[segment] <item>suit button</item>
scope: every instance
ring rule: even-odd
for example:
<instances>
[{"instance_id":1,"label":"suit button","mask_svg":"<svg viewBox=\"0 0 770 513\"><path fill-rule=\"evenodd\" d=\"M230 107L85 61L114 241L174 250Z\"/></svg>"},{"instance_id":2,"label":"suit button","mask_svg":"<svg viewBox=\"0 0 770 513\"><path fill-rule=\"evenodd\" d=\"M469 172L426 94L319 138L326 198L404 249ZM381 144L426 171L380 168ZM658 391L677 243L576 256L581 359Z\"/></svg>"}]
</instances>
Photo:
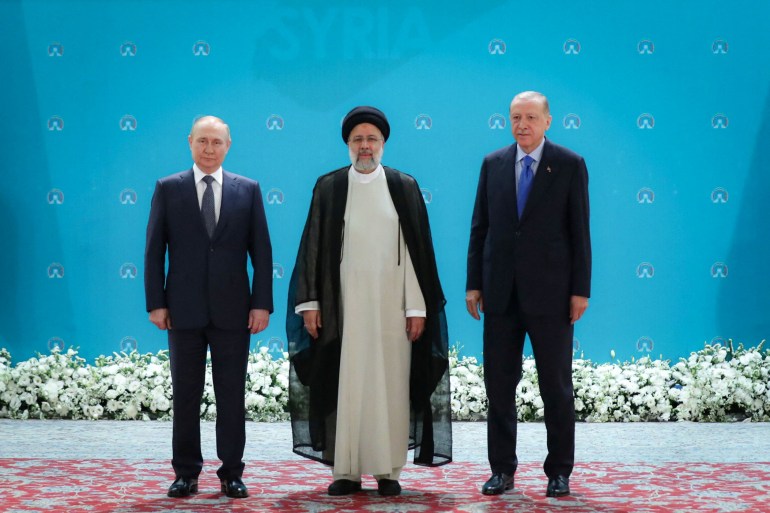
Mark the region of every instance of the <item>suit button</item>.
<instances>
[{"instance_id":1,"label":"suit button","mask_svg":"<svg viewBox=\"0 0 770 513\"><path fill-rule=\"evenodd\" d=\"M212 247L210 247L210 252L214 253L212 252L214 252L214 248Z\"/></svg>"},{"instance_id":2,"label":"suit button","mask_svg":"<svg viewBox=\"0 0 770 513\"><path fill-rule=\"evenodd\" d=\"M518 237L522 234L521 233L520 231L516 231L515 234L516 237Z\"/></svg>"}]
</instances>

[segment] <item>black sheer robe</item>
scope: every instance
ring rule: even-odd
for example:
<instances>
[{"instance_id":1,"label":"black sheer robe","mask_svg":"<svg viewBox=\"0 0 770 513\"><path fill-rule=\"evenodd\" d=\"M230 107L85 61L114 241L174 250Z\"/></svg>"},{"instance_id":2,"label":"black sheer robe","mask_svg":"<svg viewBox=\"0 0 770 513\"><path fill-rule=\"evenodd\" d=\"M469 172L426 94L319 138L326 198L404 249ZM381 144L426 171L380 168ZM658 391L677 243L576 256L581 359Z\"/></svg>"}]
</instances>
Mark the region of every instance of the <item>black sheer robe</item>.
<instances>
[{"instance_id":1,"label":"black sheer robe","mask_svg":"<svg viewBox=\"0 0 770 513\"><path fill-rule=\"evenodd\" d=\"M349 165L322 176L317 180L289 288L286 328L291 362L289 381L289 404L295 453L333 466L342 332L340 305L340 265L343 248L343 220L347 198ZM444 309L445 300L439 279L426 208L419 186L413 177L388 167L384 167L387 183L427 309L425 332L412 346L410 381L410 449L414 449L414 464L436 466L448 463L452 460L451 417L447 327ZM294 313L295 306L308 301L319 301L323 326L317 340L312 340L304 327L302 316Z\"/></svg>"}]
</instances>

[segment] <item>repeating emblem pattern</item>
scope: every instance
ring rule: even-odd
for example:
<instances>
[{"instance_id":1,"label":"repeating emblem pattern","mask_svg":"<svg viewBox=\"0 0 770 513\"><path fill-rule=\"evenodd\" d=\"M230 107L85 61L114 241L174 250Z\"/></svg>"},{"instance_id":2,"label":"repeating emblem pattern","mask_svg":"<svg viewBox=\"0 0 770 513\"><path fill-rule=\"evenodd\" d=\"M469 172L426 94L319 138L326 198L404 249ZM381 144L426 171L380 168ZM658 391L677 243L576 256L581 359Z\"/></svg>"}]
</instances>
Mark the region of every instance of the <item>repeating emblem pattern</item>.
<instances>
[{"instance_id":1,"label":"repeating emblem pattern","mask_svg":"<svg viewBox=\"0 0 770 513\"><path fill-rule=\"evenodd\" d=\"M134 337L126 336L121 339L119 346L121 351L125 353L130 353L138 350L138 341Z\"/></svg>"},{"instance_id":2,"label":"repeating emblem pattern","mask_svg":"<svg viewBox=\"0 0 770 513\"><path fill-rule=\"evenodd\" d=\"M728 44L726 40L720 39L716 39L712 44L711 49L712 53L716 55L724 54L728 54Z\"/></svg>"},{"instance_id":3,"label":"repeating emblem pattern","mask_svg":"<svg viewBox=\"0 0 770 513\"><path fill-rule=\"evenodd\" d=\"M642 204L650 204L654 203L655 199L655 193L651 188L645 187L638 191L636 197L637 203Z\"/></svg>"},{"instance_id":4,"label":"repeating emblem pattern","mask_svg":"<svg viewBox=\"0 0 770 513\"><path fill-rule=\"evenodd\" d=\"M122 190L119 195L119 200L122 205L135 205L137 202L137 194L135 190L128 188Z\"/></svg>"},{"instance_id":5,"label":"repeating emblem pattern","mask_svg":"<svg viewBox=\"0 0 770 513\"><path fill-rule=\"evenodd\" d=\"M47 344L48 349L52 352L55 351L63 351L66 349L64 339L55 336L48 339Z\"/></svg>"},{"instance_id":6,"label":"repeating emblem pattern","mask_svg":"<svg viewBox=\"0 0 770 513\"><path fill-rule=\"evenodd\" d=\"M637 266L636 273L637 278L653 278L655 271L654 267L651 263L647 262L642 262Z\"/></svg>"},{"instance_id":7,"label":"repeating emblem pattern","mask_svg":"<svg viewBox=\"0 0 770 513\"><path fill-rule=\"evenodd\" d=\"M48 119L47 124L47 129L50 131L62 131L64 128L64 120L59 116L53 116Z\"/></svg>"},{"instance_id":8,"label":"repeating emblem pattern","mask_svg":"<svg viewBox=\"0 0 770 513\"><path fill-rule=\"evenodd\" d=\"M649 55L653 54L655 50L653 41L648 40L641 40L637 45L637 52L641 55Z\"/></svg>"},{"instance_id":9,"label":"repeating emblem pattern","mask_svg":"<svg viewBox=\"0 0 770 513\"><path fill-rule=\"evenodd\" d=\"M655 120L652 114L646 113L642 113L637 119L637 127L640 129L653 129L655 125Z\"/></svg>"},{"instance_id":10,"label":"repeating emblem pattern","mask_svg":"<svg viewBox=\"0 0 770 513\"><path fill-rule=\"evenodd\" d=\"M506 52L506 44L503 40L499 39L494 39L489 42L488 46L488 50L489 54L494 55L504 55Z\"/></svg>"},{"instance_id":11,"label":"repeating emblem pattern","mask_svg":"<svg viewBox=\"0 0 770 513\"><path fill-rule=\"evenodd\" d=\"M64 203L64 193L59 189L54 188L50 190L47 194L46 200L49 205L60 205Z\"/></svg>"},{"instance_id":12,"label":"repeating emblem pattern","mask_svg":"<svg viewBox=\"0 0 770 513\"><path fill-rule=\"evenodd\" d=\"M275 130L279 131L283 130L284 126L284 121L282 117L275 114L273 114L268 117L266 121L266 125L267 129L272 131Z\"/></svg>"},{"instance_id":13,"label":"repeating emblem pattern","mask_svg":"<svg viewBox=\"0 0 770 513\"><path fill-rule=\"evenodd\" d=\"M581 45L579 41L575 39L567 39L563 45L563 52L567 55L576 55L580 54L581 50Z\"/></svg>"},{"instance_id":14,"label":"repeating emblem pattern","mask_svg":"<svg viewBox=\"0 0 770 513\"><path fill-rule=\"evenodd\" d=\"M712 203L717 204L722 204L727 203L729 199L729 195L727 190L721 187L717 187L712 190L710 197Z\"/></svg>"},{"instance_id":15,"label":"repeating emblem pattern","mask_svg":"<svg viewBox=\"0 0 770 513\"><path fill-rule=\"evenodd\" d=\"M137 48L136 44L130 41L127 41L120 45L120 55L124 57L132 57L136 56L137 52Z\"/></svg>"},{"instance_id":16,"label":"repeating emblem pattern","mask_svg":"<svg viewBox=\"0 0 770 513\"><path fill-rule=\"evenodd\" d=\"M725 129L729 126L729 121L727 116L723 114L717 114L712 117L711 124L712 128L719 129Z\"/></svg>"},{"instance_id":17,"label":"repeating emblem pattern","mask_svg":"<svg viewBox=\"0 0 770 513\"><path fill-rule=\"evenodd\" d=\"M417 130L431 130L433 123L432 119L429 115L425 114L419 114L416 118L414 123Z\"/></svg>"},{"instance_id":18,"label":"repeating emblem pattern","mask_svg":"<svg viewBox=\"0 0 770 513\"><path fill-rule=\"evenodd\" d=\"M266 200L267 204L272 205L280 205L284 203L284 194L282 190L278 188L271 188L266 194Z\"/></svg>"},{"instance_id":19,"label":"repeating emblem pattern","mask_svg":"<svg viewBox=\"0 0 770 513\"><path fill-rule=\"evenodd\" d=\"M507 122L506 117L498 113L491 115L488 120L488 124L489 128L493 130L498 129L505 129Z\"/></svg>"},{"instance_id":20,"label":"repeating emblem pattern","mask_svg":"<svg viewBox=\"0 0 770 513\"><path fill-rule=\"evenodd\" d=\"M137 121L135 117L131 115L127 114L120 119L119 124L121 131L135 131L137 128Z\"/></svg>"},{"instance_id":21,"label":"repeating emblem pattern","mask_svg":"<svg viewBox=\"0 0 770 513\"><path fill-rule=\"evenodd\" d=\"M192 50L193 54L197 57L201 56L205 57L209 55L211 50L210 46L207 42L202 40L199 40L194 43Z\"/></svg>"},{"instance_id":22,"label":"repeating emblem pattern","mask_svg":"<svg viewBox=\"0 0 770 513\"><path fill-rule=\"evenodd\" d=\"M723 262L715 262L711 267L711 274L712 278L727 278L728 274L728 266Z\"/></svg>"},{"instance_id":23,"label":"repeating emblem pattern","mask_svg":"<svg viewBox=\"0 0 770 513\"><path fill-rule=\"evenodd\" d=\"M135 264L129 262L125 262L127 263L122 264L120 268L119 273L121 279L130 279L132 280L136 278L138 274L138 270Z\"/></svg>"},{"instance_id":24,"label":"repeating emblem pattern","mask_svg":"<svg viewBox=\"0 0 770 513\"><path fill-rule=\"evenodd\" d=\"M637 339L636 348L638 352L644 352L649 353L654 350L654 340L650 337L646 336L642 336Z\"/></svg>"},{"instance_id":25,"label":"repeating emblem pattern","mask_svg":"<svg viewBox=\"0 0 770 513\"><path fill-rule=\"evenodd\" d=\"M64 277L64 267L61 263L55 262L49 265L47 269L47 274L50 279L60 279Z\"/></svg>"},{"instance_id":26,"label":"repeating emblem pattern","mask_svg":"<svg viewBox=\"0 0 770 513\"><path fill-rule=\"evenodd\" d=\"M581 125L581 119L577 114L571 113L566 115L563 119L563 127L566 129L575 129L575 130L579 129Z\"/></svg>"},{"instance_id":27,"label":"repeating emblem pattern","mask_svg":"<svg viewBox=\"0 0 770 513\"><path fill-rule=\"evenodd\" d=\"M47 50L47 55L50 57L62 57L64 54L64 49L63 45L59 42L54 42L49 44Z\"/></svg>"}]
</instances>

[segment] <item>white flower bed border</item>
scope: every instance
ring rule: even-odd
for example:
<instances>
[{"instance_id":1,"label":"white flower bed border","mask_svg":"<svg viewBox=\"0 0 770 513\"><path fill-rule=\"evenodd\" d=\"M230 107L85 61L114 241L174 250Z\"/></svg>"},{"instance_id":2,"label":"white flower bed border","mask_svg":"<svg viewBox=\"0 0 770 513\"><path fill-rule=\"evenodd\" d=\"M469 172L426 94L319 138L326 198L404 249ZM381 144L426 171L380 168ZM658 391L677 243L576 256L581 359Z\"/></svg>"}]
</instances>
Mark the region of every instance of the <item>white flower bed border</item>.
<instances>
[{"instance_id":1,"label":"white flower bed border","mask_svg":"<svg viewBox=\"0 0 770 513\"><path fill-rule=\"evenodd\" d=\"M653 360L648 357L625 362L599 364L583 359L573 360L576 418L589 422L686 421L770 421L770 350L762 350L764 341L755 348L709 345L672 365L668 360ZM129 419L171 419L171 387L168 352L164 350L154 354L124 353L98 357L91 366L73 349L36 357L13 365L8 350L0 349L0 418ZM287 421L289 355L274 360L265 346L249 354L246 396L247 416L255 421ZM452 390L452 415L455 420L484 420L487 407L482 366L472 357L460 357L457 347L450 354L450 375ZM517 398L518 417L522 422L543 420L543 404L538 391L536 370L533 358L525 358ZM208 366L200 417L211 420L217 416L210 366Z\"/></svg>"}]
</instances>

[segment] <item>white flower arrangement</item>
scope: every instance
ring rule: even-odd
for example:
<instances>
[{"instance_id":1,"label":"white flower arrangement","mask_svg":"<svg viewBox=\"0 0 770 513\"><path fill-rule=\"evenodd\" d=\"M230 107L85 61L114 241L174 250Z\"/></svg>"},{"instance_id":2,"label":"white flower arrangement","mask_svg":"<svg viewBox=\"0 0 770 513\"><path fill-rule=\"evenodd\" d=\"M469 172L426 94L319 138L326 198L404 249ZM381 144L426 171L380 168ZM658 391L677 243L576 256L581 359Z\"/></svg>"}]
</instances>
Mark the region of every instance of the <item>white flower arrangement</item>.
<instances>
[{"instance_id":1,"label":"white flower arrangement","mask_svg":"<svg viewBox=\"0 0 770 513\"><path fill-rule=\"evenodd\" d=\"M98 357L93 365L89 365L71 348L64 353L56 349L49 355L42 355L12 366L10 354L4 349L0 349L0 418L133 419L154 420L168 420L173 416L171 378L168 351L164 350L155 354L123 353ZM245 400L249 417L258 421L276 421L289 419L286 409L288 398L288 354L284 353L282 358L274 361L266 346L249 353ZM207 365L203 397L201 404L201 418L208 420L216 419L216 407L210 361Z\"/></svg>"},{"instance_id":2,"label":"white flower arrangement","mask_svg":"<svg viewBox=\"0 0 770 513\"><path fill-rule=\"evenodd\" d=\"M709 345L672 365L666 360L644 357L638 360L597 364L582 358L573 361L576 418L588 422L687 421L770 421L770 350L762 350L764 341L755 348ZM169 419L173 416L170 370L167 351L143 355L136 352L101 356L90 366L72 349L62 352L58 350L13 365L8 350L0 349L0 418L133 419ZM289 360L287 352L275 360L265 346L249 353L245 399L247 416L255 421L287 421ZM450 353L451 410L454 420L484 420L487 406L483 368L474 357L460 356L456 346ZM537 372L533 358L523 359L522 376L516 396L518 416L520 421L542 421L543 405L537 384ZM201 418L210 420L217 416L209 361L201 409Z\"/></svg>"}]
</instances>

